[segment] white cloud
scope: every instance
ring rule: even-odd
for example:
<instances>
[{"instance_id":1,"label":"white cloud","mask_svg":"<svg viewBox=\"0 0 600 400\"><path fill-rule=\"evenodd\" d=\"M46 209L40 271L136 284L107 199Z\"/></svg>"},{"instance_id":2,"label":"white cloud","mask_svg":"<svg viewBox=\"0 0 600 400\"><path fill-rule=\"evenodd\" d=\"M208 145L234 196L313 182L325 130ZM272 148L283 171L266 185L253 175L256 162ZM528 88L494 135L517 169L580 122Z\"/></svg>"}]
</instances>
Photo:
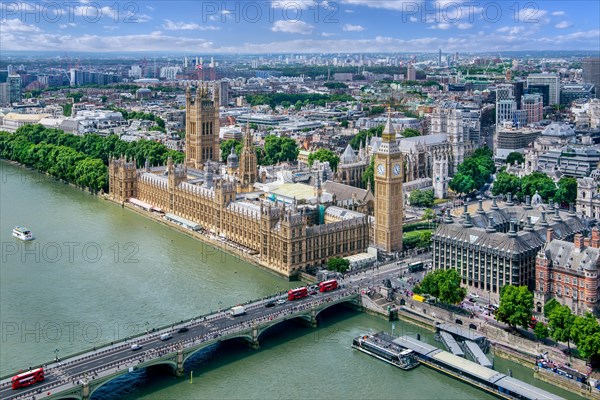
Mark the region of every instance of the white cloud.
<instances>
[{"instance_id":1,"label":"white cloud","mask_svg":"<svg viewBox=\"0 0 600 400\"><path fill-rule=\"evenodd\" d=\"M554 11L556 12L552 12L551 15L556 16L563 16L567 14L563 11Z\"/></svg>"},{"instance_id":2,"label":"white cloud","mask_svg":"<svg viewBox=\"0 0 600 400\"><path fill-rule=\"evenodd\" d=\"M323 32L320 34L324 37L330 37L335 35L334 33L324 32Z\"/></svg>"},{"instance_id":3,"label":"white cloud","mask_svg":"<svg viewBox=\"0 0 600 400\"><path fill-rule=\"evenodd\" d=\"M312 33L314 27L313 26L302 21L286 20L279 20L274 23L271 29L274 32L279 32L301 34L308 34Z\"/></svg>"},{"instance_id":4,"label":"white cloud","mask_svg":"<svg viewBox=\"0 0 600 400\"><path fill-rule=\"evenodd\" d=\"M345 9L344 11L347 13L354 13L354 10L350 9Z\"/></svg>"},{"instance_id":5,"label":"white cloud","mask_svg":"<svg viewBox=\"0 0 600 400\"><path fill-rule=\"evenodd\" d=\"M447 23L439 23L428 27L428 29L432 29L445 30L449 29L453 26L451 24Z\"/></svg>"},{"instance_id":6,"label":"white cloud","mask_svg":"<svg viewBox=\"0 0 600 400\"><path fill-rule=\"evenodd\" d=\"M360 32L365 30L365 28L363 26L359 25L345 24L342 29L347 32Z\"/></svg>"},{"instance_id":7,"label":"white cloud","mask_svg":"<svg viewBox=\"0 0 600 400\"><path fill-rule=\"evenodd\" d=\"M569 28L572 24L566 21L562 21L553 26L558 29L564 29Z\"/></svg>"},{"instance_id":8,"label":"white cloud","mask_svg":"<svg viewBox=\"0 0 600 400\"><path fill-rule=\"evenodd\" d=\"M68 23L66 24L59 24L59 28L61 29L65 29L71 27L77 27L77 24L75 23Z\"/></svg>"},{"instance_id":9,"label":"white cloud","mask_svg":"<svg viewBox=\"0 0 600 400\"><path fill-rule=\"evenodd\" d=\"M17 18L12 19L4 19L0 20L0 30L3 36L8 33L15 32L41 32L41 29L31 24L22 23L21 20Z\"/></svg>"},{"instance_id":10,"label":"white cloud","mask_svg":"<svg viewBox=\"0 0 600 400\"><path fill-rule=\"evenodd\" d=\"M288 11L292 14L295 9L302 9L315 8L319 6L315 0L272 0L271 3L273 8L290 10ZM321 7L325 7L322 4Z\"/></svg>"},{"instance_id":11,"label":"white cloud","mask_svg":"<svg viewBox=\"0 0 600 400\"><path fill-rule=\"evenodd\" d=\"M418 20L418 18L413 16L411 16L410 19L411 22L417 22Z\"/></svg>"},{"instance_id":12,"label":"white cloud","mask_svg":"<svg viewBox=\"0 0 600 400\"><path fill-rule=\"evenodd\" d=\"M423 4L424 0L341 0L341 4L347 4L357 6L365 6L371 8L388 9L386 10L404 11L408 10L417 9Z\"/></svg>"},{"instance_id":13,"label":"white cloud","mask_svg":"<svg viewBox=\"0 0 600 400\"><path fill-rule=\"evenodd\" d=\"M461 30L464 30L469 29L473 27L473 24L465 22L457 24L457 28Z\"/></svg>"},{"instance_id":14,"label":"white cloud","mask_svg":"<svg viewBox=\"0 0 600 400\"><path fill-rule=\"evenodd\" d=\"M220 28L215 26L207 25L199 25L195 23L188 23L180 21L181 22L174 22L168 19L164 19L165 23L162 25L163 29L176 31L179 30L219 30Z\"/></svg>"},{"instance_id":15,"label":"white cloud","mask_svg":"<svg viewBox=\"0 0 600 400\"><path fill-rule=\"evenodd\" d=\"M108 31L113 31L118 30L118 26L114 25L104 25L103 28Z\"/></svg>"},{"instance_id":16,"label":"white cloud","mask_svg":"<svg viewBox=\"0 0 600 400\"><path fill-rule=\"evenodd\" d=\"M533 8L524 8L520 9L516 17L516 22L533 24L536 23L549 23L550 21L548 16L549 12L545 10Z\"/></svg>"}]
</instances>

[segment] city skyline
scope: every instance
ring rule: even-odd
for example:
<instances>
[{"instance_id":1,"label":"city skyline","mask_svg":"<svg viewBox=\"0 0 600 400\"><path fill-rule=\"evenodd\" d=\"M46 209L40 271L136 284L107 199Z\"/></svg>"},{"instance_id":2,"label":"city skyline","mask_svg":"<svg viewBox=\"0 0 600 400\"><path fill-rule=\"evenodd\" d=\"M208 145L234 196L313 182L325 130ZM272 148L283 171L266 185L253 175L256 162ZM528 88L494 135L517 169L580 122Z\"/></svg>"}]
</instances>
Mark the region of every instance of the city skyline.
<instances>
[{"instance_id":1,"label":"city skyline","mask_svg":"<svg viewBox=\"0 0 600 400\"><path fill-rule=\"evenodd\" d=\"M316 53L367 52L437 52L440 48L444 53L486 51L491 52L541 50L597 50L600 46L600 31L597 17L600 7L595 1L569 1L569 7L558 1L508 3L487 1L441 0L340 0L336 1L286 0L255 2L197 2L185 1L167 2L157 1L141 3L135 2L98 3L85 0L77 2L0 2L1 51L50 51L93 52L162 51L198 53Z\"/></svg>"}]
</instances>

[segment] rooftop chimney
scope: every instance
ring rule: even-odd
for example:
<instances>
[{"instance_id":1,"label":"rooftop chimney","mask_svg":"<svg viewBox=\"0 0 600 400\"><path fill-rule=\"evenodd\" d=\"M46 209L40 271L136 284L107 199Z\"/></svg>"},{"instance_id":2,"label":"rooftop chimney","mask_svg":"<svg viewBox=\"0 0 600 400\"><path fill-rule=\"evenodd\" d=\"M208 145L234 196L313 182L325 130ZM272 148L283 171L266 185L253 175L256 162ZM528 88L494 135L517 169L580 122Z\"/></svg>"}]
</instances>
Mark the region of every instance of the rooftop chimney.
<instances>
[{"instance_id":1,"label":"rooftop chimney","mask_svg":"<svg viewBox=\"0 0 600 400\"><path fill-rule=\"evenodd\" d=\"M493 197L492 202L492 204L491 209L494 210L498 210L499 208L497 204L497 202L496 197Z\"/></svg>"},{"instance_id":2,"label":"rooftop chimney","mask_svg":"<svg viewBox=\"0 0 600 400\"><path fill-rule=\"evenodd\" d=\"M488 219L488 224L486 228L486 232L488 233L492 233L496 232L496 229L494 227L494 221L493 216Z\"/></svg>"},{"instance_id":3,"label":"rooftop chimney","mask_svg":"<svg viewBox=\"0 0 600 400\"><path fill-rule=\"evenodd\" d=\"M552 240L553 234L553 230L552 228L548 228L546 232L546 243L550 243Z\"/></svg>"},{"instance_id":4,"label":"rooftop chimney","mask_svg":"<svg viewBox=\"0 0 600 400\"><path fill-rule=\"evenodd\" d=\"M477 213L479 214L483 214L486 212L483 209L483 201L480 197L478 200L478 208Z\"/></svg>"},{"instance_id":5,"label":"rooftop chimney","mask_svg":"<svg viewBox=\"0 0 600 400\"><path fill-rule=\"evenodd\" d=\"M512 200L512 194L510 191L507 195L507 199L506 204L508 206L513 206L514 204Z\"/></svg>"},{"instance_id":6,"label":"rooftop chimney","mask_svg":"<svg viewBox=\"0 0 600 400\"><path fill-rule=\"evenodd\" d=\"M569 203L569 215L572 216L576 216L575 208L573 203L571 203L573 202Z\"/></svg>"},{"instance_id":7,"label":"rooftop chimney","mask_svg":"<svg viewBox=\"0 0 600 400\"><path fill-rule=\"evenodd\" d=\"M554 208L554 204L552 199L549 199L549 209L550 209Z\"/></svg>"},{"instance_id":8,"label":"rooftop chimney","mask_svg":"<svg viewBox=\"0 0 600 400\"><path fill-rule=\"evenodd\" d=\"M547 226L549 225L547 221L546 220L546 213L543 209L541 212L541 218L539 224L541 226Z\"/></svg>"},{"instance_id":9,"label":"rooftop chimney","mask_svg":"<svg viewBox=\"0 0 600 400\"><path fill-rule=\"evenodd\" d=\"M446 209L446 213L444 218L444 222L447 223L452 223L453 221L450 211L450 209Z\"/></svg>"},{"instance_id":10,"label":"rooftop chimney","mask_svg":"<svg viewBox=\"0 0 600 400\"><path fill-rule=\"evenodd\" d=\"M561 221L561 218L559 212L559 206L557 202L555 208L555 213L553 219L553 220L557 221Z\"/></svg>"},{"instance_id":11,"label":"rooftop chimney","mask_svg":"<svg viewBox=\"0 0 600 400\"><path fill-rule=\"evenodd\" d=\"M509 237L513 238L517 236L517 233L515 229L515 222L516 221L512 220L510 222L510 229L508 233L507 232L508 237Z\"/></svg>"},{"instance_id":12,"label":"rooftop chimney","mask_svg":"<svg viewBox=\"0 0 600 400\"><path fill-rule=\"evenodd\" d=\"M526 198L526 203L524 207L524 209L532 209L531 202L531 196L527 195Z\"/></svg>"},{"instance_id":13,"label":"rooftop chimney","mask_svg":"<svg viewBox=\"0 0 600 400\"><path fill-rule=\"evenodd\" d=\"M575 251L580 252L584 249L584 236L579 233L574 236Z\"/></svg>"},{"instance_id":14,"label":"rooftop chimney","mask_svg":"<svg viewBox=\"0 0 600 400\"><path fill-rule=\"evenodd\" d=\"M465 203L463 206L463 214L469 213L468 212L468 205Z\"/></svg>"},{"instance_id":15,"label":"rooftop chimney","mask_svg":"<svg viewBox=\"0 0 600 400\"><path fill-rule=\"evenodd\" d=\"M531 216L528 216L526 219L526 224L524 230L527 231L533 231L534 229L531 220Z\"/></svg>"},{"instance_id":16,"label":"rooftop chimney","mask_svg":"<svg viewBox=\"0 0 600 400\"><path fill-rule=\"evenodd\" d=\"M590 246L594 248L600 248L600 230L596 227L594 227L591 232L591 237Z\"/></svg>"},{"instance_id":17,"label":"rooftop chimney","mask_svg":"<svg viewBox=\"0 0 600 400\"><path fill-rule=\"evenodd\" d=\"M471 222L470 212L465 212L464 217L463 227L468 228L473 226Z\"/></svg>"}]
</instances>

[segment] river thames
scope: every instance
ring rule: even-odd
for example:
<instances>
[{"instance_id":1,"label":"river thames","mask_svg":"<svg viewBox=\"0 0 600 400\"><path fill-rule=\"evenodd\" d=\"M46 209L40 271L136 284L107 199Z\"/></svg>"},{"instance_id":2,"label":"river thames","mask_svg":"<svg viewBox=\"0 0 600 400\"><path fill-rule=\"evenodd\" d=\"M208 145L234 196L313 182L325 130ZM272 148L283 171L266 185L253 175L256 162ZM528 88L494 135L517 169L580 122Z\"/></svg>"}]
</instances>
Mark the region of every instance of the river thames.
<instances>
[{"instance_id":1,"label":"river thames","mask_svg":"<svg viewBox=\"0 0 600 400\"><path fill-rule=\"evenodd\" d=\"M42 175L0 160L0 234L1 254L0 285L0 376L63 356L97 346L160 326L282 291L297 285L112 203ZM135 399L270 399L293 398L328 399L492 399L488 394L422 366L410 371L402 371L350 348L353 338L368 331L391 330L391 323L355 311L335 307L319 315L319 329L313 329L292 321L271 329L262 337L260 350L251 350L240 344L231 342L200 352L186 363L186 378L175 378L160 368L138 371L107 384L91 397L97 400ZM578 397L535 379L532 370L495 357L495 369L504 373L511 369L515 377L570 399ZM397 321L394 334L421 333L423 339L435 345L431 332ZM12 228L17 224L30 228L36 240L24 243L11 237Z\"/></svg>"}]
</instances>

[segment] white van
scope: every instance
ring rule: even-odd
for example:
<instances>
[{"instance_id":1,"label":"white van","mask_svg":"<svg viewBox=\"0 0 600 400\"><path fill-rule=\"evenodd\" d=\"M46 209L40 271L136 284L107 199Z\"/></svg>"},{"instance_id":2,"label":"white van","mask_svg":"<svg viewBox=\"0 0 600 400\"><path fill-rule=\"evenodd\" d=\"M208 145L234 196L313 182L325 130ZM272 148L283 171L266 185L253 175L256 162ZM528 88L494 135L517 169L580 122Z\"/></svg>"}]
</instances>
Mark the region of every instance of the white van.
<instances>
[{"instance_id":1,"label":"white van","mask_svg":"<svg viewBox=\"0 0 600 400\"><path fill-rule=\"evenodd\" d=\"M165 333L160 336L160 340L163 341L164 341L168 340L172 338L172 334L170 333Z\"/></svg>"}]
</instances>

